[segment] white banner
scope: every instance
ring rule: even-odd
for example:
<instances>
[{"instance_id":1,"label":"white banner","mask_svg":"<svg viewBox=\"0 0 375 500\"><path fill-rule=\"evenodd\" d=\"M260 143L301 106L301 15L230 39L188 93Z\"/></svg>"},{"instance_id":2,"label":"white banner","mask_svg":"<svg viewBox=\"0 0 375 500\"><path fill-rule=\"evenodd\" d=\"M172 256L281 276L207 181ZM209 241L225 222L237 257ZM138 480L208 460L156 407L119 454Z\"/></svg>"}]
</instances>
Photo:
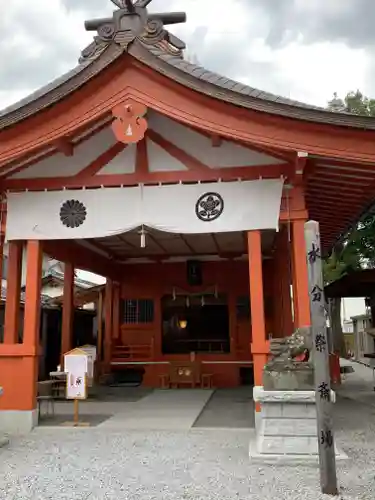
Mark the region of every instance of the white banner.
<instances>
[{"instance_id":1,"label":"white banner","mask_svg":"<svg viewBox=\"0 0 375 500\"><path fill-rule=\"evenodd\" d=\"M278 229L283 184L281 180L266 180L210 183L204 184L151 186L122 188L105 188L93 190L71 190L44 192L8 193L7 240L28 239L75 239L104 237L123 233L143 225L162 231L177 233L212 233L242 231L258 229Z\"/></svg>"}]
</instances>

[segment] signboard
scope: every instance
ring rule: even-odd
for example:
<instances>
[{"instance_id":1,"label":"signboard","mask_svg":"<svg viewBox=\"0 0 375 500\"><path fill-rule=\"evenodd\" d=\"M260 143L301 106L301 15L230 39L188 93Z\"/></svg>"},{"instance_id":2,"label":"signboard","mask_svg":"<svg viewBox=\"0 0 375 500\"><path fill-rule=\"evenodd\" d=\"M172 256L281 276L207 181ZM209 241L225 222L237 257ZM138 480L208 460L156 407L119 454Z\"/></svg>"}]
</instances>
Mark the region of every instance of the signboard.
<instances>
[{"instance_id":1,"label":"signboard","mask_svg":"<svg viewBox=\"0 0 375 500\"><path fill-rule=\"evenodd\" d=\"M67 399L87 399L87 378L89 363L88 355L83 351L79 349L75 349L64 355L64 370L67 375L66 396Z\"/></svg>"},{"instance_id":2,"label":"signboard","mask_svg":"<svg viewBox=\"0 0 375 500\"><path fill-rule=\"evenodd\" d=\"M329 359L325 305L322 257L319 223L314 221L310 221L305 224L306 256L307 260L312 332L313 336L313 351L315 387L316 395L317 423L321 492L330 495L338 495L336 471L336 458L333 427L331 392L331 383L329 365Z\"/></svg>"},{"instance_id":3,"label":"signboard","mask_svg":"<svg viewBox=\"0 0 375 500\"><path fill-rule=\"evenodd\" d=\"M97 355L96 350L96 346L90 345L85 345L77 348L87 354L88 360L87 374L88 380L88 385L91 387L94 376L94 364L96 360Z\"/></svg>"}]
</instances>

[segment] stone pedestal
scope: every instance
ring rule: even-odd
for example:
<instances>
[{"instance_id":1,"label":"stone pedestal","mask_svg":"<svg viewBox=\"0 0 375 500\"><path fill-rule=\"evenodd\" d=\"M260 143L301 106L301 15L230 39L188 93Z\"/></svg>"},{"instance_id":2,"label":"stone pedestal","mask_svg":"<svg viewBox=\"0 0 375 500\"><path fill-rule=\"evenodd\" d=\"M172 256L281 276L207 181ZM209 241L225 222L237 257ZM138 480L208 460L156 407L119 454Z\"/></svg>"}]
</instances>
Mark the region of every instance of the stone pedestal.
<instances>
[{"instance_id":1,"label":"stone pedestal","mask_svg":"<svg viewBox=\"0 0 375 500\"><path fill-rule=\"evenodd\" d=\"M7 438L2 434L2 430L0 426L0 449L3 445L4 447L9 442ZM1 386L0 388L0 397L1 397L3 393L3 389Z\"/></svg>"},{"instance_id":2,"label":"stone pedestal","mask_svg":"<svg viewBox=\"0 0 375 500\"><path fill-rule=\"evenodd\" d=\"M261 411L256 416L256 439L250 443L250 459L265 463L286 462L303 462L310 461L318 463L318 450L317 421L315 399L315 392L310 390L290 391L267 391L260 387L254 387L254 401L261 404ZM336 450L337 459L348 457ZM335 394L332 390L331 398L334 403Z\"/></svg>"}]
</instances>

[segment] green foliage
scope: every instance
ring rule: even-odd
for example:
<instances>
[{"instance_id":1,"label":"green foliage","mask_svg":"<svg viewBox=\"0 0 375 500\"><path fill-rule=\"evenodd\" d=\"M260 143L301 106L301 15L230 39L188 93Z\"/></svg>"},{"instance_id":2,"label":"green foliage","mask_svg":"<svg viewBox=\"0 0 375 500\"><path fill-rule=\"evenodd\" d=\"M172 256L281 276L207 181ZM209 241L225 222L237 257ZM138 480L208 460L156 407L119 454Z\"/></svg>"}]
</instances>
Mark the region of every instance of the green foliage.
<instances>
[{"instance_id":1,"label":"green foliage","mask_svg":"<svg viewBox=\"0 0 375 500\"><path fill-rule=\"evenodd\" d=\"M371 116L375 116L375 99L371 99L365 96L358 90L356 91L352 91L347 94L344 99L339 98L335 92L333 99L328 102L327 110L335 111L343 111L354 114L359 115Z\"/></svg>"},{"instance_id":2,"label":"green foliage","mask_svg":"<svg viewBox=\"0 0 375 500\"><path fill-rule=\"evenodd\" d=\"M325 260L323 269L325 282L327 284L337 280L346 274L367 268L375 268L375 216L371 216L359 222L355 228L348 234L346 240L341 244L336 246L329 257Z\"/></svg>"},{"instance_id":3,"label":"green foliage","mask_svg":"<svg viewBox=\"0 0 375 500\"><path fill-rule=\"evenodd\" d=\"M355 228L349 233L343 243L335 248L324 263L324 277L326 284L330 283L342 277L343 275L366 268L375 268L375 215L367 218L359 222ZM375 99L370 99L358 90L348 92L344 99L339 98L336 92L332 100L328 102L327 109L338 112L346 112L358 115L375 116Z\"/></svg>"}]
</instances>

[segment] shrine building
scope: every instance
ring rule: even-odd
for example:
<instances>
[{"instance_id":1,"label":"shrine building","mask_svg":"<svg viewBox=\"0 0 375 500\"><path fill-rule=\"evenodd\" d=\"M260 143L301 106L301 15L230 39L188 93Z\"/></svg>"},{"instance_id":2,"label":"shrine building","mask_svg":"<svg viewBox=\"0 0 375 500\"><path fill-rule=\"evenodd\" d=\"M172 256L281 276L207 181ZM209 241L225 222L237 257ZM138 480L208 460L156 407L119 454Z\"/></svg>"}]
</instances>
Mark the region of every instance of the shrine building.
<instances>
[{"instance_id":1,"label":"shrine building","mask_svg":"<svg viewBox=\"0 0 375 500\"><path fill-rule=\"evenodd\" d=\"M98 304L97 368L100 375L141 368L143 386L160 387L167 383L171 363L183 366L199 364L198 380L214 387L234 387L253 379L255 386L262 386L262 371L268 355L270 338L288 336L294 329L311 324L303 224L310 218L319 221L323 250L327 252L372 202L375 189L375 122L373 118L337 113L264 92L217 74L184 59L184 43L168 31L167 26L186 21L183 13L148 13L149 0L139 0L134 4L124 0L108 18L86 21L86 29L93 32L93 42L82 52L78 67L0 113L1 248L9 244L7 294L4 331L0 348L0 385L5 389L0 401L0 428L16 420L20 429L34 426L39 351L42 260L44 253L65 264L61 354L72 349L74 269L89 270L108 279ZM26 284L23 326L19 324L20 290L23 252L26 256Z\"/></svg>"}]
</instances>

